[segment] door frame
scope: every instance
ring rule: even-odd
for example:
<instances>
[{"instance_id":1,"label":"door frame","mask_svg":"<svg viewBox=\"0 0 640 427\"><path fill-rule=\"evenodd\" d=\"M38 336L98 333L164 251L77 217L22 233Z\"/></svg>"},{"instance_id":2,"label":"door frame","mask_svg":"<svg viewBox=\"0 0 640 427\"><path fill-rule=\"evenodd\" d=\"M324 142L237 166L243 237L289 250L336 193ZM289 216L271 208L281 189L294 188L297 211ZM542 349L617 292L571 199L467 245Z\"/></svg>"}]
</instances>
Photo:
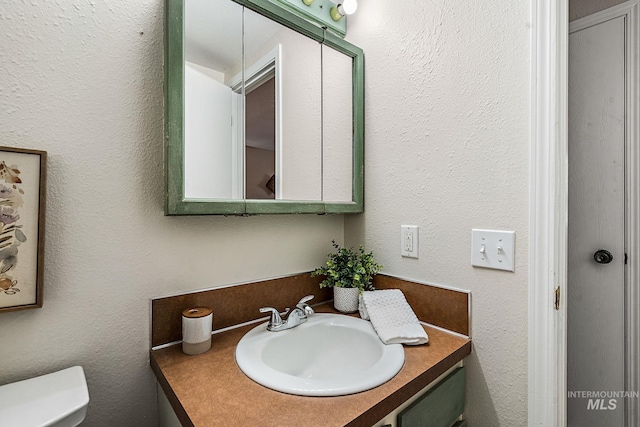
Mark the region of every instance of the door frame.
<instances>
[{"instance_id":1,"label":"door frame","mask_svg":"<svg viewBox=\"0 0 640 427\"><path fill-rule=\"evenodd\" d=\"M568 195L568 54L568 0L531 0L532 33L531 38L531 134L529 208L530 212L529 227L530 240L529 249L528 389L528 425L539 427L566 426L566 306L562 302L566 300L567 232ZM555 308L556 288L559 289L560 306Z\"/></svg>"},{"instance_id":2,"label":"door frame","mask_svg":"<svg viewBox=\"0 0 640 427\"><path fill-rule=\"evenodd\" d=\"M531 0L532 24L531 53L531 121L530 196L529 347L528 376L528 412L529 426L566 426L566 336L567 291L568 153L568 0ZM640 283L640 150L638 121L626 121L626 184L626 252L628 257L626 284ZM625 33L627 62L626 117L636 117L640 110L638 37L640 33L639 0L631 0L598 13L589 18L597 19L626 16L628 25ZM640 332L637 327L640 323L640 291L637 286L626 286L626 322L635 327L627 332L626 350L627 390L638 391L640 386L640 367L631 362L640 358ZM627 401L627 419L635 419L640 414L638 398ZM559 291L560 303L558 309L554 307L556 287Z\"/></svg>"}]
</instances>

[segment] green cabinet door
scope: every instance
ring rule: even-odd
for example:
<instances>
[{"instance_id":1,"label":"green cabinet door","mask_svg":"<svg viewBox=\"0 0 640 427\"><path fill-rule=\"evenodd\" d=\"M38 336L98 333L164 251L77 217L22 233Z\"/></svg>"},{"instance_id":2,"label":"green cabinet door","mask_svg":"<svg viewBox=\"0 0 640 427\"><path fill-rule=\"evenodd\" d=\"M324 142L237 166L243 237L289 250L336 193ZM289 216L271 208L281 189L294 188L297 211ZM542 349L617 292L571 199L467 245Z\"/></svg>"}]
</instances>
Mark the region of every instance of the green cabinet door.
<instances>
[{"instance_id":1,"label":"green cabinet door","mask_svg":"<svg viewBox=\"0 0 640 427\"><path fill-rule=\"evenodd\" d=\"M452 427L455 423L455 427L464 427L467 423L461 420L462 424L456 423L459 417L464 411L465 379L465 375L464 366L456 370L449 375L436 386L428 391L416 401L399 414L397 418L398 423L398 427Z\"/></svg>"}]
</instances>

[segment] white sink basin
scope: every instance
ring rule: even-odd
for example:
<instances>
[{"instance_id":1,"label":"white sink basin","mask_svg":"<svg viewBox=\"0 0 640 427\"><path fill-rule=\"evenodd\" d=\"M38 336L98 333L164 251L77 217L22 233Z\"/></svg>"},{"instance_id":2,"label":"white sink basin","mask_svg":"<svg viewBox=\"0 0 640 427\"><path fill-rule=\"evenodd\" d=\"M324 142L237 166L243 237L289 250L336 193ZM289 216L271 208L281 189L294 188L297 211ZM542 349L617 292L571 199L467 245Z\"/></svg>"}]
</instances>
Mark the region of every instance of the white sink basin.
<instances>
[{"instance_id":1,"label":"white sink basin","mask_svg":"<svg viewBox=\"0 0 640 427\"><path fill-rule=\"evenodd\" d=\"M266 387L289 394L308 396L337 396L361 392L383 384L395 376L403 366L405 355L401 344L386 345L380 340L370 322L354 317L335 314L315 314L310 316L307 322L294 328L278 332L266 331L266 323L251 330L241 339L236 349L236 360L239 367L249 378Z\"/></svg>"}]
</instances>

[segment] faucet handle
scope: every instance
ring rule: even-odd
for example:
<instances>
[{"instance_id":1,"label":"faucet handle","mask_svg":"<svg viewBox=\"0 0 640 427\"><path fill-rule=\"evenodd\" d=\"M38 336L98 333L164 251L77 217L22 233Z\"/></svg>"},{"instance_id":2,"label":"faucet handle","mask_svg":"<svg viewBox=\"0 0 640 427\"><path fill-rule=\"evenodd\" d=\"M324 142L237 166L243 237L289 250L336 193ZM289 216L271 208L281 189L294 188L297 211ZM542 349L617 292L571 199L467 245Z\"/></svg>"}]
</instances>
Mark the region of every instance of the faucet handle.
<instances>
[{"instance_id":1,"label":"faucet handle","mask_svg":"<svg viewBox=\"0 0 640 427\"><path fill-rule=\"evenodd\" d=\"M284 323L280 314L275 308L269 307L263 307L258 309L262 313L271 313L268 328L279 326ZM284 314L286 314L289 312L290 308L286 307Z\"/></svg>"},{"instance_id":2,"label":"faucet handle","mask_svg":"<svg viewBox=\"0 0 640 427\"><path fill-rule=\"evenodd\" d=\"M314 310L307 304L307 302L313 299L315 295L308 295L304 297L296 304L296 307L304 311L306 315L310 315L314 314Z\"/></svg>"},{"instance_id":3,"label":"faucet handle","mask_svg":"<svg viewBox=\"0 0 640 427\"><path fill-rule=\"evenodd\" d=\"M313 299L314 299L314 295L307 295L300 300L297 305L300 305L305 303Z\"/></svg>"}]
</instances>

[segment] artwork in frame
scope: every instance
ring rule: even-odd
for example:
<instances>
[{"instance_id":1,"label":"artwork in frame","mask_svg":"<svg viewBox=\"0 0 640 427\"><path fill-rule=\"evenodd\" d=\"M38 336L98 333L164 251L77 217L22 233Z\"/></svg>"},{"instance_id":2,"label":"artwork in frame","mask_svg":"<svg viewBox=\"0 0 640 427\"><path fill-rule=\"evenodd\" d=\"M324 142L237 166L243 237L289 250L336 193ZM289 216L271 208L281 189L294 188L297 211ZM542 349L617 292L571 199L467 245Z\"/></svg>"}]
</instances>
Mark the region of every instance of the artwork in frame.
<instances>
[{"instance_id":1,"label":"artwork in frame","mask_svg":"<svg viewBox=\"0 0 640 427\"><path fill-rule=\"evenodd\" d=\"M0 312L42 307L43 298L44 236L46 167L47 153L43 151L0 146Z\"/></svg>"}]
</instances>

